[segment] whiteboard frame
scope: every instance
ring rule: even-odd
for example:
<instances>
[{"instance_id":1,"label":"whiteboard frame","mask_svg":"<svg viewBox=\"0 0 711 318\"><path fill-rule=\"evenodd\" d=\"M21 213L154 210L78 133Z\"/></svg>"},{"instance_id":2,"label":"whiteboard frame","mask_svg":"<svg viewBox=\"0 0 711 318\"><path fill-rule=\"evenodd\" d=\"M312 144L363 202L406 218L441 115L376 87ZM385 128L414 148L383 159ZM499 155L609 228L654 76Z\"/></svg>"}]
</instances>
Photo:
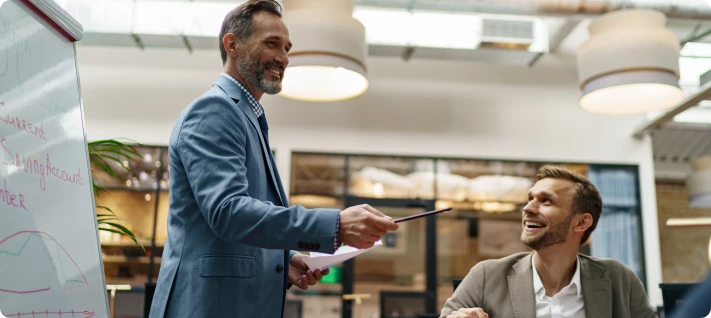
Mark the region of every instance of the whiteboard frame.
<instances>
[{"instance_id":1,"label":"whiteboard frame","mask_svg":"<svg viewBox=\"0 0 711 318\"><path fill-rule=\"evenodd\" d=\"M53 0L21 0L21 2L47 20L47 22L66 37L72 42L77 42L83 38L83 28L81 24L62 8ZM75 58L76 56L76 46L75 48Z\"/></svg>"},{"instance_id":2,"label":"whiteboard frame","mask_svg":"<svg viewBox=\"0 0 711 318\"><path fill-rule=\"evenodd\" d=\"M77 55L76 42L72 43L74 51L74 55L76 68L75 69L76 73L80 112L81 116L82 128L84 132L84 143L86 147L87 172L88 178L92 185L90 191L94 222L97 226L95 233L96 237L101 273L104 289L106 292L107 286L106 277L99 233L96 206L96 199L93 192L93 177L91 173L91 165L88 147L88 139L86 133L86 127L81 86L80 76L78 68ZM107 295L106 306L106 312L109 317L113 317L113 313L111 311L110 301Z\"/></svg>"}]
</instances>

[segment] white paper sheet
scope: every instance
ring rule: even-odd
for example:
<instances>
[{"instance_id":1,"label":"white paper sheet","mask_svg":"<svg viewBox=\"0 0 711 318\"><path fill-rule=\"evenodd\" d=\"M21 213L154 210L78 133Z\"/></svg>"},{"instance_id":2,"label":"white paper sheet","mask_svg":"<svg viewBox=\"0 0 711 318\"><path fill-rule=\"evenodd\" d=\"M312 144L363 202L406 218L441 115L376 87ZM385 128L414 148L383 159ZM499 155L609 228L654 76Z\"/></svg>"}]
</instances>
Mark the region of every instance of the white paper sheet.
<instances>
[{"instance_id":1,"label":"white paper sheet","mask_svg":"<svg viewBox=\"0 0 711 318\"><path fill-rule=\"evenodd\" d=\"M380 240L375 243L373 247L365 249L359 249L349 246L342 246L333 254L329 254L313 252L310 253L310 258L306 258L305 262L311 270L318 269L324 270L330 267L341 263L382 245Z\"/></svg>"}]
</instances>

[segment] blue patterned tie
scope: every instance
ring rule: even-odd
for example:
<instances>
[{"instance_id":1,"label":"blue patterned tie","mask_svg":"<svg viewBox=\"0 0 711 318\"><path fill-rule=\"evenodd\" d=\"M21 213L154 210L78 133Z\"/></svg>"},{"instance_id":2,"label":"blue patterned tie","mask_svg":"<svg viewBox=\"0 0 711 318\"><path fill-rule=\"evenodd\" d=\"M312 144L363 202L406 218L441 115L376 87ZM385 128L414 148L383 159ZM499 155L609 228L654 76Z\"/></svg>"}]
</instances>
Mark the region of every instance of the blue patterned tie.
<instances>
[{"instance_id":1,"label":"blue patterned tie","mask_svg":"<svg viewBox=\"0 0 711 318\"><path fill-rule=\"evenodd\" d=\"M266 117L264 114L260 116L259 115L258 120L259 124L266 143L269 144L268 137L268 126L266 118Z\"/></svg>"}]
</instances>

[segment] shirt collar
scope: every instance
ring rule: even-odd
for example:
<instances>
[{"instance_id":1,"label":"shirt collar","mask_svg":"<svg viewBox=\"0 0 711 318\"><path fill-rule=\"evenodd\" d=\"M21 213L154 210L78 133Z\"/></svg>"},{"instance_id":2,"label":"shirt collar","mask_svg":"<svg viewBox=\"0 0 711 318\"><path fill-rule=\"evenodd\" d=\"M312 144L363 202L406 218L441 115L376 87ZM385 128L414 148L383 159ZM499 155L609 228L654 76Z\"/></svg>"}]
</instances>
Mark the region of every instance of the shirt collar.
<instances>
[{"instance_id":1,"label":"shirt collar","mask_svg":"<svg viewBox=\"0 0 711 318\"><path fill-rule=\"evenodd\" d=\"M248 100L251 105L256 117L258 118L264 114L264 110L262 106L259 102L248 89L233 77L227 73L223 72L221 75L226 78L230 80L240 88L246 95Z\"/></svg>"},{"instance_id":2,"label":"shirt collar","mask_svg":"<svg viewBox=\"0 0 711 318\"><path fill-rule=\"evenodd\" d=\"M580 279L580 261L579 257L576 257L576 269L569 286L574 284L577 292L577 296L580 297L582 291ZM545 288L544 287L541 280L536 268L532 257L531 257L533 276L533 281L534 293L538 293Z\"/></svg>"}]
</instances>

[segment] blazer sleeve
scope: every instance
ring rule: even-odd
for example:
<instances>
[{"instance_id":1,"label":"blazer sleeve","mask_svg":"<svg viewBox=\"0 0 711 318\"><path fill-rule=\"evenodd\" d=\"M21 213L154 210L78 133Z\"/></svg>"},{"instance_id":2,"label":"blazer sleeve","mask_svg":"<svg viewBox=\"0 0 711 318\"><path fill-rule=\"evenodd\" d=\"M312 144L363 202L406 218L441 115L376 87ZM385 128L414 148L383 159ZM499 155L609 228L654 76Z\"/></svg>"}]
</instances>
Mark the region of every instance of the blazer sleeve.
<instances>
[{"instance_id":1,"label":"blazer sleeve","mask_svg":"<svg viewBox=\"0 0 711 318\"><path fill-rule=\"evenodd\" d=\"M627 269L627 279L630 283L630 317L649 318L658 318L657 311L650 303L643 285L639 278L631 271Z\"/></svg>"},{"instance_id":2,"label":"blazer sleeve","mask_svg":"<svg viewBox=\"0 0 711 318\"><path fill-rule=\"evenodd\" d=\"M452 297L448 298L443 307L440 314L440 318L445 318L452 313L462 308L481 308L483 301L483 292L485 281L485 264L481 262L472 268L453 293Z\"/></svg>"},{"instance_id":3,"label":"blazer sleeve","mask_svg":"<svg viewBox=\"0 0 711 318\"><path fill-rule=\"evenodd\" d=\"M212 96L198 101L184 116L177 140L176 147L201 213L213 232L222 239L267 249L303 250L333 253L339 209L307 209L301 206L281 207L250 197L248 190L248 172L246 167L247 123L232 101L218 96Z\"/></svg>"}]
</instances>

